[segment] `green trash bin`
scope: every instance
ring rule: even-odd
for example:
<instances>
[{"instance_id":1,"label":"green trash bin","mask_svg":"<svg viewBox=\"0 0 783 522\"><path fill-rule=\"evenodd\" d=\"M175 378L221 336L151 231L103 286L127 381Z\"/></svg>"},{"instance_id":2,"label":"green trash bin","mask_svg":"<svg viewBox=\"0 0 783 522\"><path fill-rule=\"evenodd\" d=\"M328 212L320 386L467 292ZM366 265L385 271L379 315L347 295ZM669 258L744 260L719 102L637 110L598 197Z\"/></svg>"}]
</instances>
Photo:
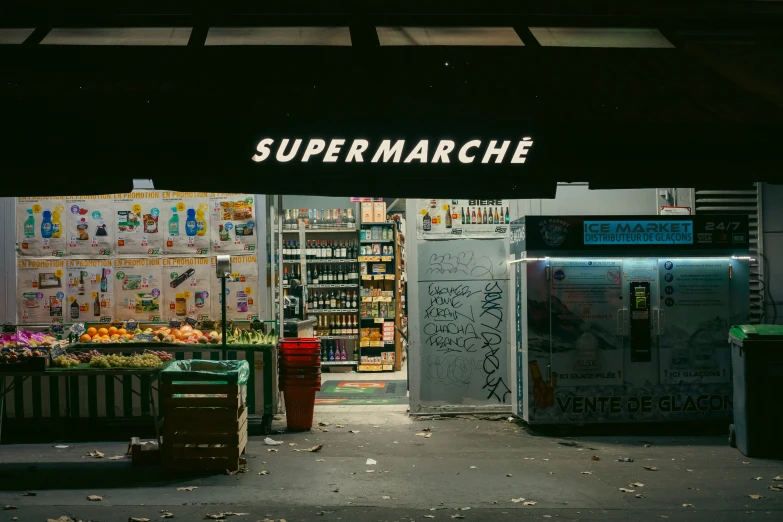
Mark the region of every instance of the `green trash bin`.
<instances>
[{"instance_id":1,"label":"green trash bin","mask_svg":"<svg viewBox=\"0 0 783 522\"><path fill-rule=\"evenodd\" d=\"M743 325L731 327L729 338L732 348L734 424L729 427L729 442L732 447L737 447L745 456L765 458L783 457L783 444L780 439L783 434L783 409L780 405L780 383L783 379L783 325Z\"/></svg>"}]
</instances>

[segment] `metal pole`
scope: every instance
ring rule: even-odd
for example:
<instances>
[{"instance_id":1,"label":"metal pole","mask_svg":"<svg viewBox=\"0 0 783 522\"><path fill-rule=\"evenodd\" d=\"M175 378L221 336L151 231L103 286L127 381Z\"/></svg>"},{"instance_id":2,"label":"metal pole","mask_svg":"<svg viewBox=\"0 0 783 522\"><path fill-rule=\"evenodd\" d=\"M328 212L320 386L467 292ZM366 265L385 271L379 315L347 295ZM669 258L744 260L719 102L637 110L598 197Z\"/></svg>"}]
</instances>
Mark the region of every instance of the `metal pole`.
<instances>
[{"instance_id":1,"label":"metal pole","mask_svg":"<svg viewBox=\"0 0 783 522\"><path fill-rule=\"evenodd\" d=\"M226 292L226 279L225 274L221 278L221 288L222 296L221 300L222 336L222 359L225 360L226 358L226 353L227 349L226 345L227 341L227 308L226 303L227 299Z\"/></svg>"}]
</instances>

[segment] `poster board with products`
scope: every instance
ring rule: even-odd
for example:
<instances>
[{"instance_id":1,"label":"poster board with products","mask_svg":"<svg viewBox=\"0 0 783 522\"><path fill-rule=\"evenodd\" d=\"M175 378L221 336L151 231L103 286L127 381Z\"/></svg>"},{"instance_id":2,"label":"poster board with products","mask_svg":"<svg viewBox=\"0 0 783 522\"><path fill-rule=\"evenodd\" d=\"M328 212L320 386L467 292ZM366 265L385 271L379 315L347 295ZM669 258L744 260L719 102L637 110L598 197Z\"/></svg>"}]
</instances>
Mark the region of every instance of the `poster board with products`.
<instances>
[{"instance_id":1,"label":"poster board with products","mask_svg":"<svg viewBox=\"0 0 783 522\"><path fill-rule=\"evenodd\" d=\"M256 255L247 255L243 256L231 256L231 276L226 282L226 314L228 319L237 320L257 320L260 313L260 303L258 259ZM216 258L211 259L212 284L213 294L219 298L213 304L215 317L219 317L222 313L221 282L217 277L215 272Z\"/></svg>"},{"instance_id":2,"label":"poster board with products","mask_svg":"<svg viewBox=\"0 0 783 522\"><path fill-rule=\"evenodd\" d=\"M65 277L65 261L61 259L48 259L17 259L17 291L18 301L17 306L19 324L40 324L63 323L65 294L66 290Z\"/></svg>"},{"instance_id":3,"label":"poster board with products","mask_svg":"<svg viewBox=\"0 0 783 522\"><path fill-rule=\"evenodd\" d=\"M209 255L211 239L210 234L212 230L209 194L194 192L162 192L160 230L165 238L163 245L163 254Z\"/></svg>"},{"instance_id":4,"label":"poster board with products","mask_svg":"<svg viewBox=\"0 0 783 522\"><path fill-rule=\"evenodd\" d=\"M208 197L211 209L211 217L213 252L217 254L235 254L255 252L257 245L256 209L255 199L254 195L238 194L223 194L213 193Z\"/></svg>"},{"instance_id":5,"label":"poster board with products","mask_svg":"<svg viewBox=\"0 0 783 522\"><path fill-rule=\"evenodd\" d=\"M125 254L134 255L144 254L151 255L160 254L163 241L162 223L160 217L160 191L138 191L114 195L113 203L114 231L114 253L121 255Z\"/></svg>"},{"instance_id":6,"label":"poster board with products","mask_svg":"<svg viewBox=\"0 0 783 522\"><path fill-rule=\"evenodd\" d=\"M212 295L211 281L214 276L209 275L215 272L209 257L168 257L163 259L163 288L164 300L162 314L164 320L178 319L183 320L187 318L198 320L209 319L212 315Z\"/></svg>"},{"instance_id":7,"label":"poster board with products","mask_svg":"<svg viewBox=\"0 0 783 522\"><path fill-rule=\"evenodd\" d=\"M16 204L17 246L19 254L23 256L46 257L64 257L67 242L63 224L65 210L63 197L19 197Z\"/></svg>"},{"instance_id":8,"label":"poster board with products","mask_svg":"<svg viewBox=\"0 0 783 522\"><path fill-rule=\"evenodd\" d=\"M115 320L135 320L141 322L153 322L161 320L161 303L162 299L161 290L161 270L162 260L158 258L126 258L114 260L114 272Z\"/></svg>"},{"instance_id":9,"label":"poster board with products","mask_svg":"<svg viewBox=\"0 0 783 522\"><path fill-rule=\"evenodd\" d=\"M417 239L452 239L460 237L479 238L501 238L509 235L510 225L510 210L508 200L494 199L419 199L417 205Z\"/></svg>"},{"instance_id":10,"label":"poster board with products","mask_svg":"<svg viewBox=\"0 0 783 522\"><path fill-rule=\"evenodd\" d=\"M114 244L114 220L113 211L114 195L100 195L98 196L69 196L65 198L65 215L63 216L67 241L66 254L73 256L82 256L94 258L111 255Z\"/></svg>"},{"instance_id":11,"label":"poster board with products","mask_svg":"<svg viewBox=\"0 0 783 522\"><path fill-rule=\"evenodd\" d=\"M67 288L64 312L65 322L71 323L82 322L112 322L114 313L114 293L113 262L109 259L88 260L84 259L65 259Z\"/></svg>"}]
</instances>

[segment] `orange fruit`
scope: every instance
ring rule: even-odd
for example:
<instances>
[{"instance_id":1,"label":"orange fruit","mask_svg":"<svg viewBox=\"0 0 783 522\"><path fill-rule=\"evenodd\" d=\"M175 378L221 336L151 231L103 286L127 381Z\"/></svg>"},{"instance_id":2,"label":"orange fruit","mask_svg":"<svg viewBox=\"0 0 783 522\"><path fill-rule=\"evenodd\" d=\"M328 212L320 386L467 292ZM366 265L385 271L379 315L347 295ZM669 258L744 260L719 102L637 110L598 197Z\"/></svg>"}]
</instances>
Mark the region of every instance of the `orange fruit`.
<instances>
[{"instance_id":1,"label":"orange fruit","mask_svg":"<svg viewBox=\"0 0 783 522\"><path fill-rule=\"evenodd\" d=\"M115 340L119 338L121 336L118 334L114 334L109 337L114 340Z\"/></svg>"},{"instance_id":2,"label":"orange fruit","mask_svg":"<svg viewBox=\"0 0 783 522\"><path fill-rule=\"evenodd\" d=\"M100 336L96 334L97 335L92 336L91 340L92 339L94 341L100 340Z\"/></svg>"},{"instance_id":3,"label":"orange fruit","mask_svg":"<svg viewBox=\"0 0 783 522\"><path fill-rule=\"evenodd\" d=\"M112 326L108 329L108 335L110 335L110 336L118 333L118 329L116 327Z\"/></svg>"},{"instance_id":4,"label":"orange fruit","mask_svg":"<svg viewBox=\"0 0 783 522\"><path fill-rule=\"evenodd\" d=\"M96 328L92 327L89 327L86 333L91 337L93 337L98 334L98 332Z\"/></svg>"},{"instance_id":5,"label":"orange fruit","mask_svg":"<svg viewBox=\"0 0 783 522\"><path fill-rule=\"evenodd\" d=\"M102 335L101 337L100 335L100 340L108 340L110 339L108 335Z\"/></svg>"},{"instance_id":6,"label":"orange fruit","mask_svg":"<svg viewBox=\"0 0 783 522\"><path fill-rule=\"evenodd\" d=\"M188 324L186 324L181 327L181 331L184 333L189 333L193 331L193 327Z\"/></svg>"},{"instance_id":7,"label":"orange fruit","mask_svg":"<svg viewBox=\"0 0 783 522\"><path fill-rule=\"evenodd\" d=\"M108 335L109 331L105 328L100 328L99 330L98 328L97 334L101 336L101 337L104 336Z\"/></svg>"},{"instance_id":8,"label":"orange fruit","mask_svg":"<svg viewBox=\"0 0 783 522\"><path fill-rule=\"evenodd\" d=\"M85 334L80 337L80 342L84 343L88 342L92 340L92 338L90 335L86 334Z\"/></svg>"},{"instance_id":9,"label":"orange fruit","mask_svg":"<svg viewBox=\"0 0 783 522\"><path fill-rule=\"evenodd\" d=\"M129 334L124 334L124 337L129 340L133 338L133 335Z\"/></svg>"},{"instance_id":10,"label":"orange fruit","mask_svg":"<svg viewBox=\"0 0 783 522\"><path fill-rule=\"evenodd\" d=\"M121 328L117 330L116 333L121 336L125 336L127 333L127 331L123 328Z\"/></svg>"}]
</instances>

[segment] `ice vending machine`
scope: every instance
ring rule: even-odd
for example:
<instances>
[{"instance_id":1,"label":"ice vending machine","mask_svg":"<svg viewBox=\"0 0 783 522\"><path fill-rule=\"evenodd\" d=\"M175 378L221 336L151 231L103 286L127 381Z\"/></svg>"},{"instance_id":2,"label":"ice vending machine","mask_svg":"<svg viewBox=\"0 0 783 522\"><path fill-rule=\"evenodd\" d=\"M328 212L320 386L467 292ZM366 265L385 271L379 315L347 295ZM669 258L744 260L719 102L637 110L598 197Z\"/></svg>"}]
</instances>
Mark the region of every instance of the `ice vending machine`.
<instances>
[{"instance_id":1,"label":"ice vending machine","mask_svg":"<svg viewBox=\"0 0 783 522\"><path fill-rule=\"evenodd\" d=\"M732 414L732 384L730 346L726 342L730 325L749 322L749 217L734 215L718 216L696 215L686 216L528 216L512 225L512 251L516 292L516 414L532 424L542 424L730 419Z\"/></svg>"}]
</instances>

